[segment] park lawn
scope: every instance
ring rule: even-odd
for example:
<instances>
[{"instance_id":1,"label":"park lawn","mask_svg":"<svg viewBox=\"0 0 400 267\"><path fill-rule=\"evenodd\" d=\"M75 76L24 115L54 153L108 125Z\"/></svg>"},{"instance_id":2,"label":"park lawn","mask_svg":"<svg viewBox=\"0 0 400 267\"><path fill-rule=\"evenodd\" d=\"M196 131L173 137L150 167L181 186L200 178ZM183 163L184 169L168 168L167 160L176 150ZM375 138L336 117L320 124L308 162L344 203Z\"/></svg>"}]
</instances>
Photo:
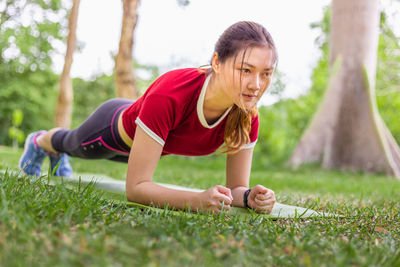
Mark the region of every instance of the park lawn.
<instances>
[{"instance_id":1,"label":"park lawn","mask_svg":"<svg viewBox=\"0 0 400 267\"><path fill-rule=\"evenodd\" d=\"M72 190L61 185L49 186L45 175L39 179L30 179L23 175L0 174L0 266L73 266L94 265L98 266L175 265L212 265L249 266L253 265L338 266L400 266L400 189L400 182L392 178L358 173L346 174L335 171L325 171L309 165L296 171L262 166L255 161L250 185L263 184L275 191L278 202L312 208L321 211L333 212L344 216L336 218L282 219L272 220L254 216L246 220L225 215L205 216L190 216L185 213L177 215L168 211L155 211L133 208L107 198L109 194L98 190L91 186L77 186ZM168 156L161 159L154 176L155 181L206 189L216 184L224 184L224 156L215 156L195 158ZM73 159L72 164L76 172L107 174L117 179L125 179L126 164L101 160L93 161ZM0 147L0 170L15 169L22 150L14 151L10 148Z\"/></svg>"}]
</instances>

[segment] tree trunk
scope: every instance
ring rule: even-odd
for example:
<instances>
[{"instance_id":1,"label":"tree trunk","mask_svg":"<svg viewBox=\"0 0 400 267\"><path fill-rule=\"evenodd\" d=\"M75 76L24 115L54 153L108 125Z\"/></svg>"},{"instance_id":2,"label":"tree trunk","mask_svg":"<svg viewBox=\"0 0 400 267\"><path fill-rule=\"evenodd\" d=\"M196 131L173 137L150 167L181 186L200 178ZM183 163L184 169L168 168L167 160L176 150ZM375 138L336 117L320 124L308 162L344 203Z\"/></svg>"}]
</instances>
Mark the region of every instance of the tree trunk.
<instances>
[{"instance_id":1,"label":"tree trunk","mask_svg":"<svg viewBox=\"0 0 400 267\"><path fill-rule=\"evenodd\" d=\"M138 96L137 90L135 84L135 79L134 74L132 68L132 51L134 39L134 30L136 26L138 16L137 12L137 8L139 4L139 0L123 0L123 14L121 35L119 45L119 51L116 57L115 64L115 76L116 92L118 97L126 98L131 99L136 99Z\"/></svg>"},{"instance_id":2,"label":"tree trunk","mask_svg":"<svg viewBox=\"0 0 400 267\"><path fill-rule=\"evenodd\" d=\"M72 112L73 94L72 86L72 82L70 77L70 73L71 67L73 60L73 54L76 48L76 33L78 14L80 0L73 0L73 4L71 12L69 18L69 31L67 41L67 47L64 66L59 82L59 91L57 107L56 112L55 123L56 127L61 127L66 129L70 128Z\"/></svg>"},{"instance_id":3,"label":"tree trunk","mask_svg":"<svg viewBox=\"0 0 400 267\"><path fill-rule=\"evenodd\" d=\"M330 42L330 77L328 87L323 100L309 127L305 132L288 163L295 167L303 163L314 162L322 162L323 168L339 168L343 170L362 170L368 172L382 172L400 178L400 149L378 113L376 104L375 91L375 85L377 50L379 31L379 11L378 0L333 0Z\"/></svg>"}]
</instances>

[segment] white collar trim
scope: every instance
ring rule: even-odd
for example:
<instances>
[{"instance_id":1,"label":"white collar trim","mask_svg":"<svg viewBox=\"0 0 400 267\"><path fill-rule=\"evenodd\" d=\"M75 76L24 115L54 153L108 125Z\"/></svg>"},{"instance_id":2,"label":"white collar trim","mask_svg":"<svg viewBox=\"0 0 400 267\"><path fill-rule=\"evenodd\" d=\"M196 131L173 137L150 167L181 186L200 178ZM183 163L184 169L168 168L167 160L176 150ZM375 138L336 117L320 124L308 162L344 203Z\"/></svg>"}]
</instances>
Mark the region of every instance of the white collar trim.
<instances>
[{"instance_id":1,"label":"white collar trim","mask_svg":"<svg viewBox=\"0 0 400 267\"><path fill-rule=\"evenodd\" d=\"M214 124L210 125L207 122L205 118L203 110L205 95L207 87L211 77L211 75L208 75L203 85L197 104L197 112L199 120L203 127L210 129L216 127L228 114L232 108L232 106L227 109L224 113Z\"/></svg>"}]
</instances>

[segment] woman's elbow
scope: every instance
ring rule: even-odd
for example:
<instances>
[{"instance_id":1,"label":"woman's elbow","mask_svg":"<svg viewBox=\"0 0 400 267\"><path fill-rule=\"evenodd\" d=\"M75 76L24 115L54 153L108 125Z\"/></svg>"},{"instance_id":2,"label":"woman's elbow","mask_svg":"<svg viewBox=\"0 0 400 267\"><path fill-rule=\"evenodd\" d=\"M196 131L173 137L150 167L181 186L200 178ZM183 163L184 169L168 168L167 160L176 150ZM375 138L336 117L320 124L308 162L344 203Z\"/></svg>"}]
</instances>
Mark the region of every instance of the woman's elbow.
<instances>
[{"instance_id":1,"label":"woman's elbow","mask_svg":"<svg viewBox=\"0 0 400 267\"><path fill-rule=\"evenodd\" d=\"M144 189L144 182L133 183L127 182L126 185L126 194L127 200L131 202L142 203L141 195L143 195L141 191L145 190Z\"/></svg>"},{"instance_id":2,"label":"woman's elbow","mask_svg":"<svg viewBox=\"0 0 400 267\"><path fill-rule=\"evenodd\" d=\"M137 189L137 184L131 183L130 184L127 180L126 185L126 197L128 201L133 202L137 202L137 193L135 192Z\"/></svg>"},{"instance_id":3,"label":"woman's elbow","mask_svg":"<svg viewBox=\"0 0 400 267\"><path fill-rule=\"evenodd\" d=\"M134 195L132 188L127 186L126 189L126 197L129 202L135 202Z\"/></svg>"}]
</instances>

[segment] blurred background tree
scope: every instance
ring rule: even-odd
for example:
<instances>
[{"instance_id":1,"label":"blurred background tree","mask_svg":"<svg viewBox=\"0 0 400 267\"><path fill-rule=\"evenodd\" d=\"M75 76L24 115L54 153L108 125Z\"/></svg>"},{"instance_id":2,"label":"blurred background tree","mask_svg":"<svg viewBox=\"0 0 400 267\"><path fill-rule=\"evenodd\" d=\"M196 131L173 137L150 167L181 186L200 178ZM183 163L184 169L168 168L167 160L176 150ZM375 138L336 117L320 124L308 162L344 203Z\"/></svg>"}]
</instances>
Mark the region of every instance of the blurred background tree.
<instances>
[{"instance_id":1,"label":"blurred background tree","mask_svg":"<svg viewBox=\"0 0 400 267\"><path fill-rule=\"evenodd\" d=\"M282 99L273 105L260 107L259 111L261 120L260 137L254 152L258 153L254 159L269 167L282 165L288 159L305 129L308 125L322 98L327 87L329 62L329 45L330 21L331 15L330 6L326 6L323 12L325 14L321 20L309 26L320 33L314 42L321 52L316 63L311 76L312 83L310 88L306 93L295 99ZM398 119L398 115L400 108L400 89L398 81L400 77L400 37L395 34L388 21L387 10L382 10L380 18L380 32L378 48L378 58L376 82L376 94L379 111L386 124L398 143L400 143L400 124Z\"/></svg>"},{"instance_id":2,"label":"blurred background tree","mask_svg":"<svg viewBox=\"0 0 400 267\"><path fill-rule=\"evenodd\" d=\"M329 81L325 94L308 127L304 132L289 161L290 165L296 167L302 164L315 162L326 168L335 168L343 170L361 170L367 172L384 172L388 175L393 175L400 179L400 148L382 120L377 108L375 92L377 56L380 24L380 9L379 0L332 0L331 30L329 36Z\"/></svg>"},{"instance_id":3,"label":"blurred background tree","mask_svg":"<svg viewBox=\"0 0 400 267\"><path fill-rule=\"evenodd\" d=\"M73 56L75 51L77 47L77 37L76 35L78 19L80 0L72 0L72 7L69 13L68 26L68 33L66 45L66 50L64 60L64 64L63 69L60 76L57 103L55 115L55 126L60 127L66 129L70 129L72 117L73 101L73 94L72 81L70 75L72 65L73 61Z\"/></svg>"},{"instance_id":4,"label":"blurred background tree","mask_svg":"<svg viewBox=\"0 0 400 267\"><path fill-rule=\"evenodd\" d=\"M133 63L133 56L134 34L138 18L138 8L140 1L138 0L122 0L123 6L123 11L121 31L118 53L115 58L115 81L116 93L118 97L130 99L138 99L138 91L136 87L136 78L132 69Z\"/></svg>"}]
</instances>

